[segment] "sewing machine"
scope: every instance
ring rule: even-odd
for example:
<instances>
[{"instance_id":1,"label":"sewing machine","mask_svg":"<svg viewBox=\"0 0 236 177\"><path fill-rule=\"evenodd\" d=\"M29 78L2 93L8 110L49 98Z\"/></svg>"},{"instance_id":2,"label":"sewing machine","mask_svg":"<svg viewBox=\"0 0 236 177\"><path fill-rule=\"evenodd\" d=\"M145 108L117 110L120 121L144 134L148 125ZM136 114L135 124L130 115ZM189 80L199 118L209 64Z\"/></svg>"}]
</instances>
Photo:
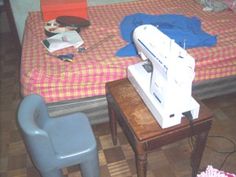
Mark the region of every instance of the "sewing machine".
<instances>
[{"instance_id":1,"label":"sewing machine","mask_svg":"<svg viewBox=\"0 0 236 177\"><path fill-rule=\"evenodd\" d=\"M186 50L182 48L173 40L163 33L156 27L152 25L141 25L134 30L133 35L133 39L138 53L144 61L128 66L128 78L139 94L162 128L165 128L179 124L183 115L183 113L190 112L192 119L198 118L199 110L199 105L192 96L192 84L195 74L194 70L195 66L195 61L193 57L188 54Z\"/></svg>"}]
</instances>

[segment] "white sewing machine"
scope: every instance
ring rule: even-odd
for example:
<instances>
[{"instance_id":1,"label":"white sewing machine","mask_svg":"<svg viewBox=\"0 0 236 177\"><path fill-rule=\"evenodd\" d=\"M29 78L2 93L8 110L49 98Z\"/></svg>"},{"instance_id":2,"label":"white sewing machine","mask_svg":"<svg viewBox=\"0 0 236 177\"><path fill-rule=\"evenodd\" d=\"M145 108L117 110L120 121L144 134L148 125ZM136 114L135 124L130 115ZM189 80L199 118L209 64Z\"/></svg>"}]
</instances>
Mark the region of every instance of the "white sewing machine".
<instances>
[{"instance_id":1,"label":"white sewing machine","mask_svg":"<svg viewBox=\"0 0 236 177\"><path fill-rule=\"evenodd\" d=\"M139 94L162 128L166 128L180 123L184 113L190 111L193 119L198 118L199 110L199 105L192 96L192 84L195 74L194 70L195 66L195 59L189 55L186 50L182 48L171 39L163 33L156 27L151 25L141 25L134 30L133 35L133 39L139 54L144 61L135 64L128 67L128 78Z\"/></svg>"}]
</instances>

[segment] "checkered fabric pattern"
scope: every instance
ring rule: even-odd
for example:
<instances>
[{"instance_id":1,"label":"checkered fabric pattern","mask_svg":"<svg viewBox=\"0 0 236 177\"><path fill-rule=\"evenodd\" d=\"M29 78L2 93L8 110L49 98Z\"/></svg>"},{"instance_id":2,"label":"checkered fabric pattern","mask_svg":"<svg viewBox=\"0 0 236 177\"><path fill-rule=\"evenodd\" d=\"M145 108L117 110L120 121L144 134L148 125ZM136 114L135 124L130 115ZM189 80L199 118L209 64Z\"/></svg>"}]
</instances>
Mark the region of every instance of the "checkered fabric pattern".
<instances>
[{"instance_id":1,"label":"checkered fabric pattern","mask_svg":"<svg viewBox=\"0 0 236 177\"><path fill-rule=\"evenodd\" d=\"M40 12L30 12L26 24L22 49L21 72L21 88L23 95L27 95L33 92L41 95L45 98L46 102L55 102L105 94L105 83L112 80L120 79L126 77L126 70L128 66L139 61L139 57L129 57L119 58L115 56L116 51L127 44L120 38L119 25L124 16L134 13L141 12L151 14L183 14L187 16L198 16L202 22L202 27L204 31L217 36L218 42L216 46L210 48L204 47L189 49L188 51L196 60L196 74L194 82L216 78L224 77L236 74L236 18L236 14L229 10L220 13L210 12L204 12L201 6L193 0L175 0L177 1L167 0L163 1L159 0L147 0L117 4L89 7L89 18L92 25L87 28L82 30L80 33L85 42L85 47L89 49L84 53L79 53L72 47L54 52L56 54L75 53L75 58L73 62L64 62L48 56L46 50L40 42L47 37L44 35L44 24ZM93 44L108 38L108 39L96 46Z\"/></svg>"}]
</instances>

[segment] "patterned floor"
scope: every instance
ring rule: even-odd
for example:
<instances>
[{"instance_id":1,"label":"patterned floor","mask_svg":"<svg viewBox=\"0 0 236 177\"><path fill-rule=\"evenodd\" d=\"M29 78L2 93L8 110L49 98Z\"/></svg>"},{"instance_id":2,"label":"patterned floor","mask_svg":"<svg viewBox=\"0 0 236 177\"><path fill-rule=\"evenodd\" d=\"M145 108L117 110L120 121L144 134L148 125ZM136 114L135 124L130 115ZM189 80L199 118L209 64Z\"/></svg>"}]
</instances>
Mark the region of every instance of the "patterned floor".
<instances>
[{"instance_id":1,"label":"patterned floor","mask_svg":"<svg viewBox=\"0 0 236 177\"><path fill-rule=\"evenodd\" d=\"M0 37L0 79L1 77L0 98L1 103L0 112L0 177L40 177L37 171L33 166L27 153L16 123L16 111L20 101L19 71L20 58L15 46L14 40L9 30L1 29ZM118 136L119 140L117 146L112 145L109 127L109 123L105 123L92 126L97 140L101 173L101 177L135 177L136 175L134 156L133 152L120 128L118 130ZM189 160L191 149L187 139L182 141L166 146L161 149L151 153L148 156L148 177L190 177L191 171L190 162ZM218 135L226 137L236 141L236 108L236 94L232 94L227 96L206 100L205 103L211 108L215 115L213 126L210 135ZM233 146L230 142L222 138L209 137L201 165L202 170L209 164L213 165L215 168L219 168L227 154L214 152L213 148L219 151L231 151ZM226 161L222 169L236 174L236 153L233 153ZM64 176L73 177L80 177L79 165L63 169ZM0 20L2 24L2 14ZM5 26L1 24L1 28Z\"/></svg>"}]
</instances>

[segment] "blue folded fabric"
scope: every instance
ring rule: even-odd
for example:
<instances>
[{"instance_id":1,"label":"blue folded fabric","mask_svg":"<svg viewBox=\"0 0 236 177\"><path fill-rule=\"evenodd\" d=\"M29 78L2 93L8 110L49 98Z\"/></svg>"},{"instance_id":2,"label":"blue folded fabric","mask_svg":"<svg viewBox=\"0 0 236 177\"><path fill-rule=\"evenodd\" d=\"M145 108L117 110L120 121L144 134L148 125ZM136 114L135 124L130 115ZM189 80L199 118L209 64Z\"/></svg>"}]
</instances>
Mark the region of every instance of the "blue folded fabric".
<instances>
[{"instance_id":1,"label":"blue folded fabric","mask_svg":"<svg viewBox=\"0 0 236 177\"><path fill-rule=\"evenodd\" d=\"M125 17L120 24L120 30L121 36L128 44L122 48L117 51L116 56L122 57L129 56L137 56L136 49L133 42L133 30L137 27L141 25L147 24L151 24L155 26L166 35L175 40L175 42L181 46L181 47L190 48L208 46L214 46L217 42L217 37L209 34L205 32L201 29L201 21L196 17L187 17L183 15L169 14L157 15L153 15L141 13L137 13Z\"/></svg>"}]
</instances>

